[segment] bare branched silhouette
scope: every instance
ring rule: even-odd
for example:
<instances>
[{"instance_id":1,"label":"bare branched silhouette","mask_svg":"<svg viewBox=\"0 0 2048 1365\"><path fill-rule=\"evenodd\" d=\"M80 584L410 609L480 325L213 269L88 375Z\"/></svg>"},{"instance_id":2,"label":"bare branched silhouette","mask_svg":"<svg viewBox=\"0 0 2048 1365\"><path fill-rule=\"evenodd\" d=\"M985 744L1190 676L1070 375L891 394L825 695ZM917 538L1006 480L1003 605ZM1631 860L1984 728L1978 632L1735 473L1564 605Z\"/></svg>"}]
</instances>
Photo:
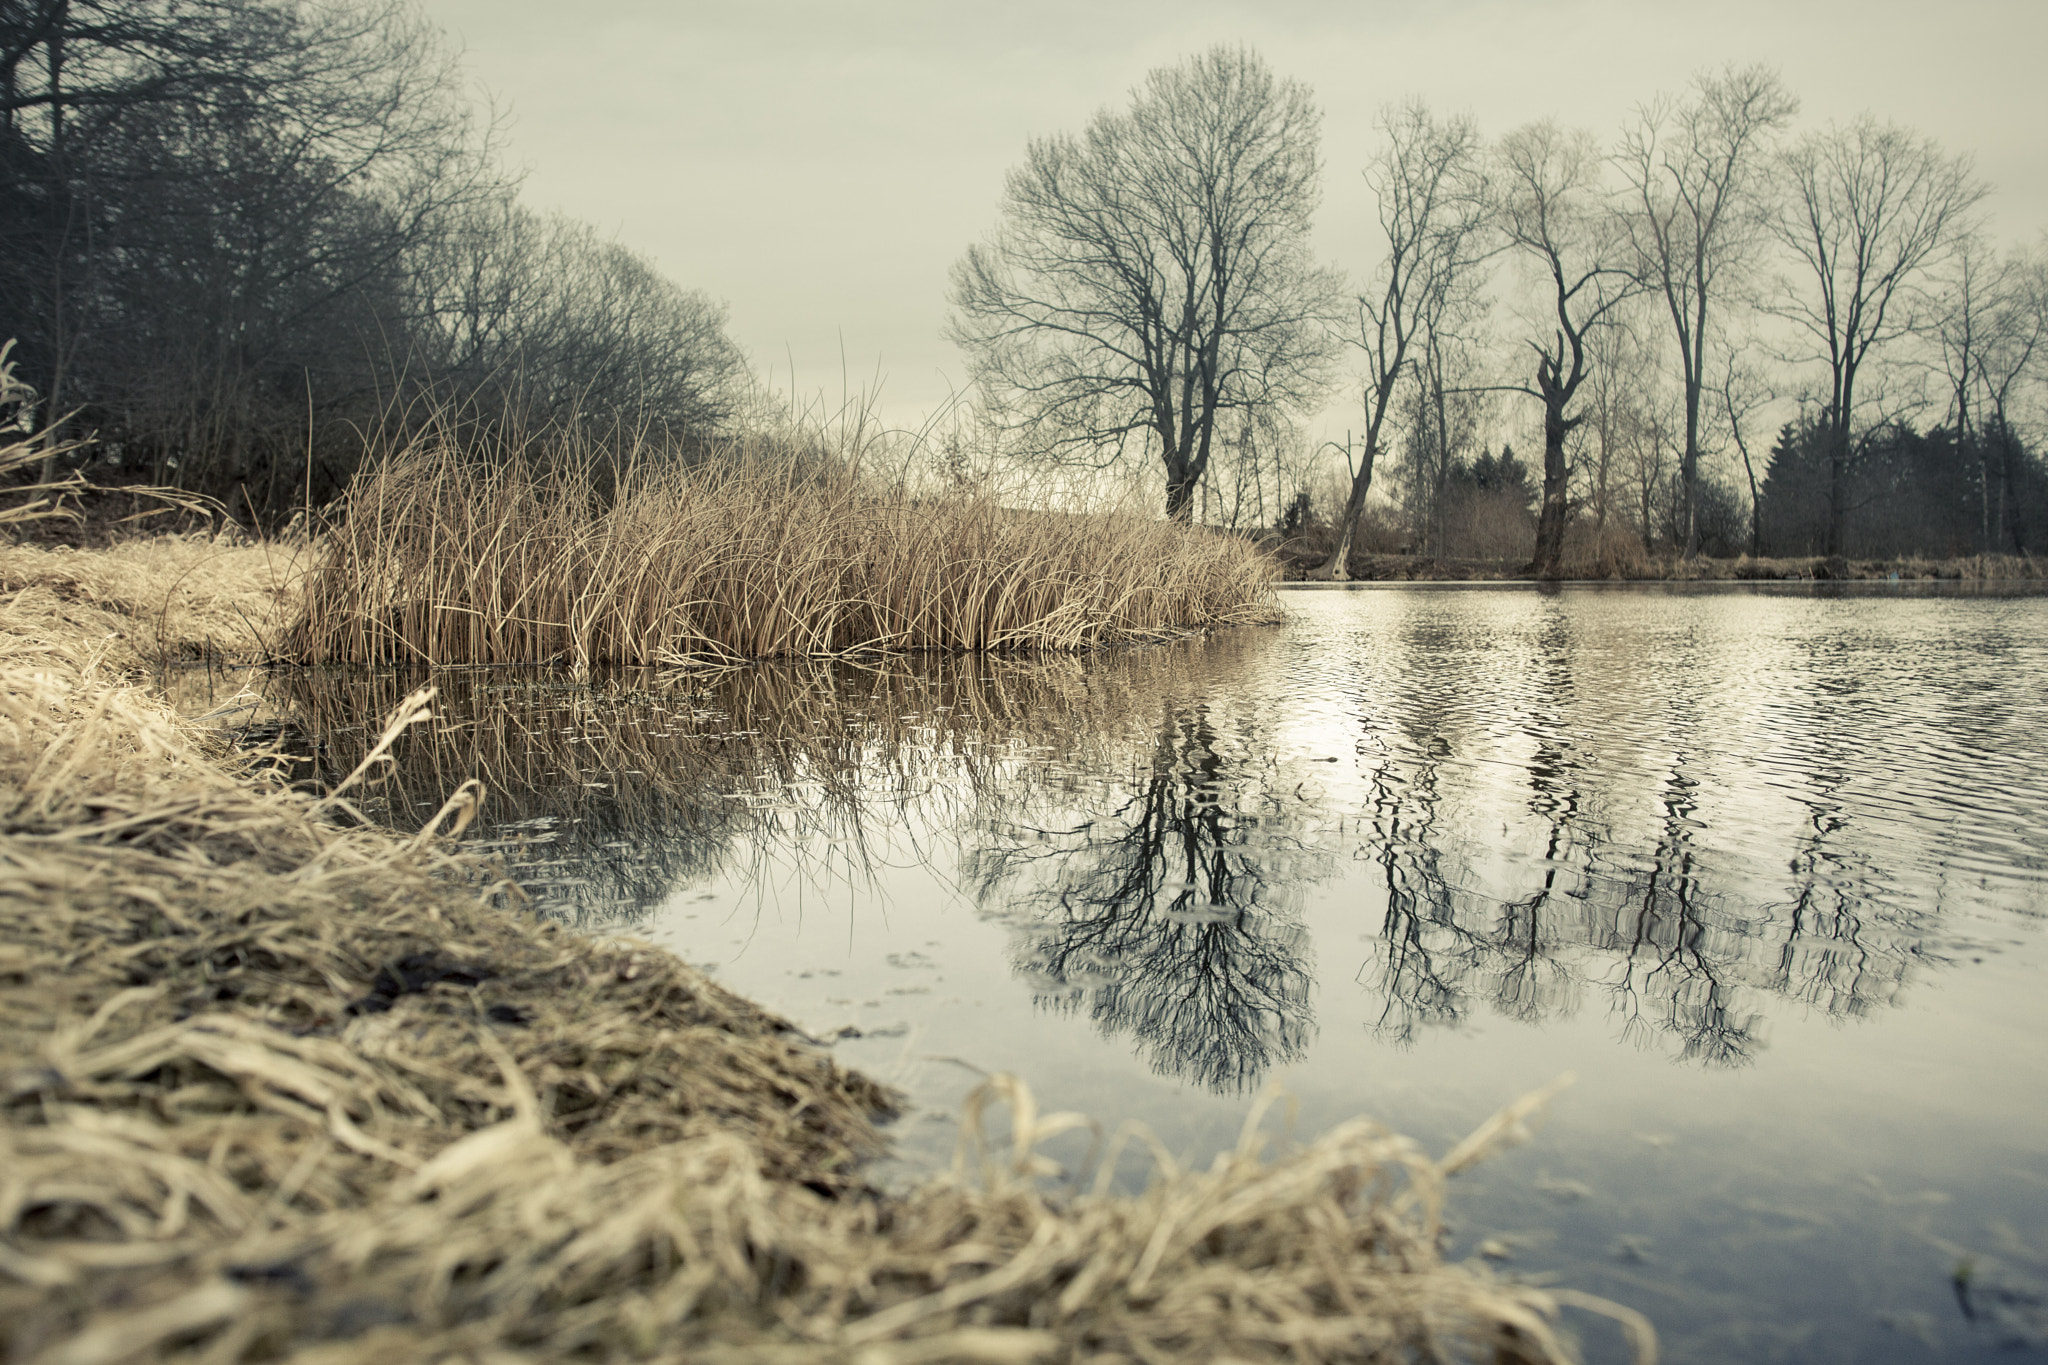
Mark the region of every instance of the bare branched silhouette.
<instances>
[{"instance_id":1,"label":"bare branched silhouette","mask_svg":"<svg viewBox=\"0 0 2048 1365\"><path fill-rule=\"evenodd\" d=\"M967 859L968 878L985 906L999 905L1017 927L1012 960L1051 1009L1083 1010L1104 1034L1132 1037L1154 1070L1229 1092L1256 1085L1273 1066L1298 1059L1313 1033L1308 943L1293 902L1299 884L1324 874L1314 853L1295 836L1269 833L1282 812L1260 736L1227 743L1204 706L1164 709L1152 751L1129 780L1100 789L1100 808L1068 828L1036 831L1042 841L1017 841Z\"/></svg>"}]
</instances>

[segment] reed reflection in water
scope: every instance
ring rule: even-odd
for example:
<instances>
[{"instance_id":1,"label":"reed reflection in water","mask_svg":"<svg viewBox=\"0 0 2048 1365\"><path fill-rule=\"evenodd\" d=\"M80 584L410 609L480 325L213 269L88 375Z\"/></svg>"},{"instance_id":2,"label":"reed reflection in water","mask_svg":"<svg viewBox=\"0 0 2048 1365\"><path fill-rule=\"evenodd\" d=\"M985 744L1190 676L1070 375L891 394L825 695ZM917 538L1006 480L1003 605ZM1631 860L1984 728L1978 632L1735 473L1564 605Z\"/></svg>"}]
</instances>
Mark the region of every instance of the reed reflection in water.
<instances>
[{"instance_id":1,"label":"reed reflection in water","mask_svg":"<svg viewBox=\"0 0 2048 1365\"><path fill-rule=\"evenodd\" d=\"M674 890L713 877L762 875L786 863L817 883L884 876L871 851L893 833L973 828L985 809L1017 809L1016 793L1041 786L1045 756L1103 754L1116 717L1136 703L1133 676L1094 676L1073 658L985 660L934 655L869 665L807 661L698 672L616 670L579 685L553 675L501 669L298 671L275 677L272 698L291 719L286 748L311 752L310 782L324 784L349 771L398 701L423 684L436 688L434 723L408 731L393 748L393 763L372 777L362 808L378 820L406 827L471 777L484 783L488 797L470 835L473 846L502 852L544 914L590 929L640 924Z\"/></svg>"}]
</instances>

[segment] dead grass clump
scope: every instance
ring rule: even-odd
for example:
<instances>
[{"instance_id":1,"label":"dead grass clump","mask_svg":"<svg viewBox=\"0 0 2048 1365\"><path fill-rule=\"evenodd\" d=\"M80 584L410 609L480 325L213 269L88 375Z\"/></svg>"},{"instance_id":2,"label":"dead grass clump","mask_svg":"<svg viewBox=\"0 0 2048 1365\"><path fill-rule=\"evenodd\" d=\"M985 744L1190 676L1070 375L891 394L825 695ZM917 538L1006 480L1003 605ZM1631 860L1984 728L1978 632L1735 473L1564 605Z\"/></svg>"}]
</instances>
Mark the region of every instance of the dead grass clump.
<instances>
[{"instance_id":1,"label":"dead grass clump","mask_svg":"<svg viewBox=\"0 0 2048 1365\"><path fill-rule=\"evenodd\" d=\"M1988 582L2038 579L2048 575L2044 561L2030 556L1985 554L1952 558L1904 557L1892 559L1830 561L1819 557L1741 557L1733 561L1700 561L1704 577L1773 580L1931 581Z\"/></svg>"},{"instance_id":2,"label":"dead grass clump","mask_svg":"<svg viewBox=\"0 0 2048 1365\"><path fill-rule=\"evenodd\" d=\"M1573 522L1566 527L1560 571L1561 577L1579 579L1640 579L1652 576L1652 562L1640 536L1630 528L1613 521L1600 525L1581 520Z\"/></svg>"},{"instance_id":3,"label":"dead grass clump","mask_svg":"<svg viewBox=\"0 0 2048 1365\"><path fill-rule=\"evenodd\" d=\"M786 1027L660 952L577 940L494 905L475 861L446 858L429 842L329 824L347 808L266 789L214 763L201 738L140 689L101 682L58 660L42 670L0 669L0 1171L0 1317L15 1333L0 1355L30 1360L42 1344L88 1329L121 1302L203 1283L217 1299L230 1240L365 1203L464 1135L508 1116L500 1064L530 1079L542 1133L578 1161L603 1164L660 1143L741 1134L763 1179L808 1180L831 1192L851 1187L857 1162L880 1149L869 1118L889 1097L788 1037Z\"/></svg>"},{"instance_id":4,"label":"dead grass clump","mask_svg":"<svg viewBox=\"0 0 2048 1365\"><path fill-rule=\"evenodd\" d=\"M1903 578L1952 578L1967 581L1981 581L2038 579L2048 575L2048 567L2039 559L2024 555L1982 554L1934 561L1923 557L1910 557L1882 566L1887 572L1896 572Z\"/></svg>"},{"instance_id":5,"label":"dead grass clump","mask_svg":"<svg viewBox=\"0 0 2048 1365\"><path fill-rule=\"evenodd\" d=\"M96 551L0 541L0 593L17 638L33 634L47 641L88 636L102 643L104 660L113 667L131 671L175 661L209 657L259 658L266 655L280 633L285 610L303 573L307 549L276 543L256 545L203 535L130 538ZM41 629L26 628L41 617Z\"/></svg>"},{"instance_id":6,"label":"dead grass clump","mask_svg":"<svg viewBox=\"0 0 2048 1365\"><path fill-rule=\"evenodd\" d=\"M723 460L693 467L647 462L614 472L568 454L543 466L519 460L486 468L444 446L426 445L377 464L354 483L283 646L302 662L637 664L904 649L1077 648L1203 626L1276 619L1271 562L1243 543L1127 514L1027 514L967 493L929 500L875 490L853 475L776 461Z\"/></svg>"}]
</instances>

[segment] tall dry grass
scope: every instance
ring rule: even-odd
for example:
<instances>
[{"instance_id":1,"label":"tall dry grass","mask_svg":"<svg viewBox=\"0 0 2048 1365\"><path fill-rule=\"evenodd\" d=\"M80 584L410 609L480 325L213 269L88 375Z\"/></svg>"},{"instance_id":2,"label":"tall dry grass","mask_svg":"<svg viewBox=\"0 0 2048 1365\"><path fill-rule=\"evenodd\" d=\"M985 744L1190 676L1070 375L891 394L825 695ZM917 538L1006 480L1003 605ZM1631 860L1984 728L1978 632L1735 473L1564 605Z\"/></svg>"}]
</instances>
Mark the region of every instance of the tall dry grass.
<instances>
[{"instance_id":1,"label":"tall dry grass","mask_svg":"<svg viewBox=\"0 0 2048 1365\"><path fill-rule=\"evenodd\" d=\"M838 464L732 453L695 465L630 459L619 469L565 446L546 458L483 464L430 440L376 463L352 485L282 647L303 662L640 664L889 650L1069 649L1199 627L1276 619L1270 561L1242 543L1125 513L1022 512L970 492L923 498L876 486Z\"/></svg>"},{"instance_id":2,"label":"tall dry grass","mask_svg":"<svg viewBox=\"0 0 2048 1365\"><path fill-rule=\"evenodd\" d=\"M1597 525L1582 518L1568 524L1565 532L1559 576L1569 579L1638 579L1651 576L1652 562L1640 534L1616 520Z\"/></svg>"}]
</instances>

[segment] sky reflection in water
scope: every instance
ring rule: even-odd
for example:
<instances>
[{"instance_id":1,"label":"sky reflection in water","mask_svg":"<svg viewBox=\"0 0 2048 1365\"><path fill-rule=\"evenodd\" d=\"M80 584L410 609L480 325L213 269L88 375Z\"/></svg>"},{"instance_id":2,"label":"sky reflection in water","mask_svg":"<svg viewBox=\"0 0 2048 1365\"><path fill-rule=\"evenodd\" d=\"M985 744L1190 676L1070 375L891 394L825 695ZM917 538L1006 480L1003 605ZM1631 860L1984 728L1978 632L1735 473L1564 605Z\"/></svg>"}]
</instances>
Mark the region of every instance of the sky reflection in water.
<instances>
[{"instance_id":1,"label":"sky reflection in water","mask_svg":"<svg viewBox=\"0 0 2048 1365\"><path fill-rule=\"evenodd\" d=\"M1437 1145L1566 1067L1580 1073L1541 1138L1461 1190L1461 1241L1643 1307L1667 1333L1667 1359L1910 1359L1989 1352L2048 1327L2048 1036L2039 923L2048 895L2048 599L1778 590L1519 588L1290 593L1287 625L1091 659L893 661L875 668L761 668L704 680L622 678L589 690L481 673L444 677L450 723L408 747L387 798L394 809L430 802L472 773L492 786L489 829L554 914L655 935L820 1034L845 1033L848 1060L895 1077L932 1111L948 1109L981 1068L1020 1071L1048 1104L1144 1123L1193 1161L1229 1141L1258 1087L1280 1075L1310 1132L1363 1110ZM360 677L298 682L300 709L332 719L363 715L404 682ZM909 1122L902 1143L912 1164L938 1159L945 1124ZM1978 1270L1967 1317L1949 1275L1964 1257Z\"/></svg>"}]
</instances>

